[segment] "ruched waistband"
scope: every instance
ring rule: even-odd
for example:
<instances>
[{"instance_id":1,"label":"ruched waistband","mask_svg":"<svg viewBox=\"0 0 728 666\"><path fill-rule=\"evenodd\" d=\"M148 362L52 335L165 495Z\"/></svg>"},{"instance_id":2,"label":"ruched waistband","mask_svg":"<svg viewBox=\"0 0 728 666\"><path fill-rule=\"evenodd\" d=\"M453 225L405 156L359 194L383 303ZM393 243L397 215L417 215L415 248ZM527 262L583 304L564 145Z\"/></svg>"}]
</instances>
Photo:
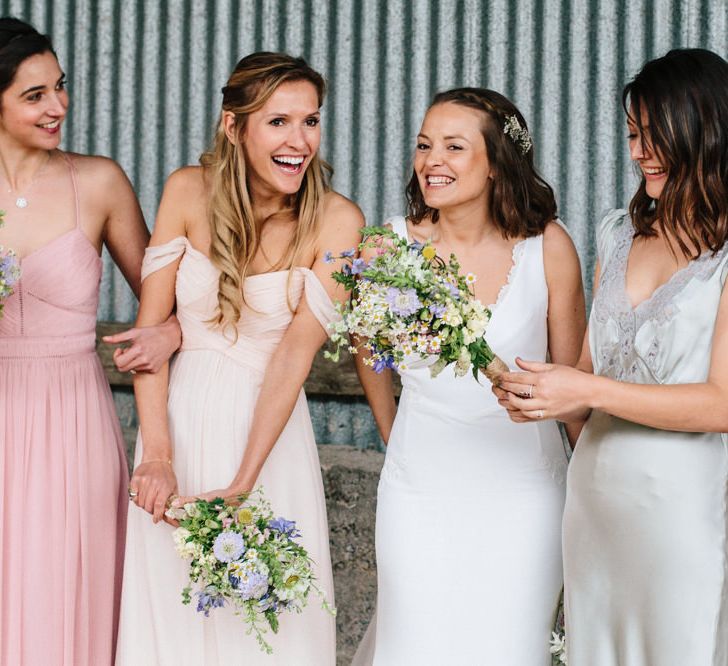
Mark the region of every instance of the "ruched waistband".
<instances>
[{"instance_id":1,"label":"ruched waistband","mask_svg":"<svg viewBox=\"0 0 728 666\"><path fill-rule=\"evenodd\" d=\"M60 336L38 337L28 336L0 337L0 358L20 358L24 359L62 357L90 354L95 352L95 332L72 336Z\"/></svg>"}]
</instances>

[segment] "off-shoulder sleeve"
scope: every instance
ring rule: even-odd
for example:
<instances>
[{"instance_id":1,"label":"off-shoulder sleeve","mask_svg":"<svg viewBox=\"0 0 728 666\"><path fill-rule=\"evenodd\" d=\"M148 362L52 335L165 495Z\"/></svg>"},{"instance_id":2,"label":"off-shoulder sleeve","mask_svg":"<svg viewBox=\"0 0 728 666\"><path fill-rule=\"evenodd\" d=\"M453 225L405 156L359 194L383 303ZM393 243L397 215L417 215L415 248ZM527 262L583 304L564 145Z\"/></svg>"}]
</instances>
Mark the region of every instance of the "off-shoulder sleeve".
<instances>
[{"instance_id":1,"label":"off-shoulder sleeve","mask_svg":"<svg viewBox=\"0 0 728 666\"><path fill-rule=\"evenodd\" d=\"M304 274L305 295L307 304L310 309L323 328L328 332L328 325L340 318L334 304L323 285L312 270L304 268L297 268Z\"/></svg>"},{"instance_id":2,"label":"off-shoulder sleeve","mask_svg":"<svg viewBox=\"0 0 728 666\"><path fill-rule=\"evenodd\" d=\"M142 281L151 274L165 267L183 255L187 247L187 238L183 236L179 236L161 245L151 246L146 249L142 265Z\"/></svg>"},{"instance_id":3,"label":"off-shoulder sleeve","mask_svg":"<svg viewBox=\"0 0 728 666\"><path fill-rule=\"evenodd\" d=\"M612 209L605 214L596 227L596 235L597 255L602 269L608 261L615 247L617 236L617 231L625 222L628 218L628 212L623 209Z\"/></svg>"}]
</instances>

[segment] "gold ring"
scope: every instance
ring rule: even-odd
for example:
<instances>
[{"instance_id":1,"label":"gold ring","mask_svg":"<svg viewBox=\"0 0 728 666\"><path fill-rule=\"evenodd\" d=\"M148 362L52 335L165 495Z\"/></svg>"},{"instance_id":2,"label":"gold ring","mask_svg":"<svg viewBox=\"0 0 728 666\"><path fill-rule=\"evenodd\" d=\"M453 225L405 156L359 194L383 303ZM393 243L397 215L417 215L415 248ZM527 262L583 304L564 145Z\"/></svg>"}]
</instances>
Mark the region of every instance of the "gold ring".
<instances>
[{"instance_id":1,"label":"gold ring","mask_svg":"<svg viewBox=\"0 0 728 666\"><path fill-rule=\"evenodd\" d=\"M128 494L129 500L133 500L138 496L138 492L132 489L133 488L128 488Z\"/></svg>"}]
</instances>

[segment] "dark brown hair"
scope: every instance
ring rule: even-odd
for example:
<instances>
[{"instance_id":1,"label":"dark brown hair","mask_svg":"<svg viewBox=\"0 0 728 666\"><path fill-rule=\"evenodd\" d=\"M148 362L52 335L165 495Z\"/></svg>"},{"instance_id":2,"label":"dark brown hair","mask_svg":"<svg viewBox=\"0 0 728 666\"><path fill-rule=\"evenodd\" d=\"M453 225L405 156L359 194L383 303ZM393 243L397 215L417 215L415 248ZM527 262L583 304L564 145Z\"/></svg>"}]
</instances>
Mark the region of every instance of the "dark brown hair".
<instances>
[{"instance_id":1,"label":"dark brown hair","mask_svg":"<svg viewBox=\"0 0 728 666\"><path fill-rule=\"evenodd\" d=\"M49 37L38 32L30 25L13 17L1 17L0 22L0 95L11 86L20 64L29 57L49 52L56 55Z\"/></svg>"},{"instance_id":2,"label":"dark brown hair","mask_svg":"<svg viewBox=\"0 0 728 666\"><path fill-rule=\"evenodd\" d=\"M459 88L439 93L434 97L430 108L440 104L452 103L480 111L483 117L482 132L493 175L489 201L491 218L506 238L535 236L543 233L546 224L556 217L557 209L553 190L537 172L533 162L533 147L524 150L524 145L505 133L506 124L514 116L522 128L527 130L527 125L521 113L511 101L495 91L478 88ZM406 189L408 204L408 216L416 225L428 216L434 224L439 219L439 211L426 205L414 170Z\"/></svg>"},{"instance_id":3,"label":"dark brown hair","mask_svg":"<svg viewBox=\"0 0 728 666\"><path fill-rule=\"evenodd\" d=\"M654 200L647 194L644 176L630 204L630 212L637 236L656 236L655 224L675 239L686 258L697 258L705 249L716 253L728 240L728 63L713 52L701 49L675 49L660 58L648 62L623 90L622 103L629 120L642 129L643 148L651 150L667 171L667 179L659 199ZM647 127L641 126L644 115Z\"/></svg>"}]
</instances>

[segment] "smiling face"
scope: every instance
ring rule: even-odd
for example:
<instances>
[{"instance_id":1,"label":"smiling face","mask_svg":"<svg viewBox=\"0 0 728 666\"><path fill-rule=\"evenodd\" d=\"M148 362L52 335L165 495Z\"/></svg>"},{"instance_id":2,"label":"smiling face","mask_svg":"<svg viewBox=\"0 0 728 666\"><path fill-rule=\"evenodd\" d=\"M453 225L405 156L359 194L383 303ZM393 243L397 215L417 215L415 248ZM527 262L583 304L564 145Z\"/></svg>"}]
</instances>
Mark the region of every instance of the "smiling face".
<instances>
[{"instance_id":1,"label":"smiling face","mask_svg":"<svg viewBox=\"0 0 728 666\"><path fill-rule=\"evenodd\" d=\"M458 104L447 102L430 107L425 117L417 141L414 163L414 168L423 197L428 207L441 210L465 204L478 203L487 204L490 188L491 170L482 129L484 116L481 112Z\"/></svg>"},{"instance_id":2,"label":"smiling face","mask_svg":"<svg viewBox=\"0 0 728 666\"><path fill-rule=\"evenodd\" d=\"M66 114L68 103L68 96L65 86L65 76L61 69L55 56L49 51L29 57L20 64L12 83L3 93L0 99L0 134L27 148L51 150L58 146L61 138L61 126Z\"/></svg>"},{"instance_id":3,"label":"smiling face","mask_svg":"<svg viewBox=\"0 0 728 666\"><path fill-rule=\"evenodd\" d=\"M262 107L248 116L241 138L245 155L249 186L252 193L271 194L295 194L301 187L305 172L318 150L321 137L318 93L314 85L306 80L282 83Z\"/></svg>"},{"instance_id":4,"label":"smiling face","mask_svg":"<svg viewBox=\"0 0 728 666\"><path fill-rule=\"evenodd\" d=\"M653 199L658 199L662 193L668 176L668 171L663 164L652 143L649 125L649 120L643 108L639 126L635 123L632 114L628 117L627 123L629 132L628 136L631 159L640 167L645 180L645 188L647 195Z\"/></svg>"}]
</instances>

